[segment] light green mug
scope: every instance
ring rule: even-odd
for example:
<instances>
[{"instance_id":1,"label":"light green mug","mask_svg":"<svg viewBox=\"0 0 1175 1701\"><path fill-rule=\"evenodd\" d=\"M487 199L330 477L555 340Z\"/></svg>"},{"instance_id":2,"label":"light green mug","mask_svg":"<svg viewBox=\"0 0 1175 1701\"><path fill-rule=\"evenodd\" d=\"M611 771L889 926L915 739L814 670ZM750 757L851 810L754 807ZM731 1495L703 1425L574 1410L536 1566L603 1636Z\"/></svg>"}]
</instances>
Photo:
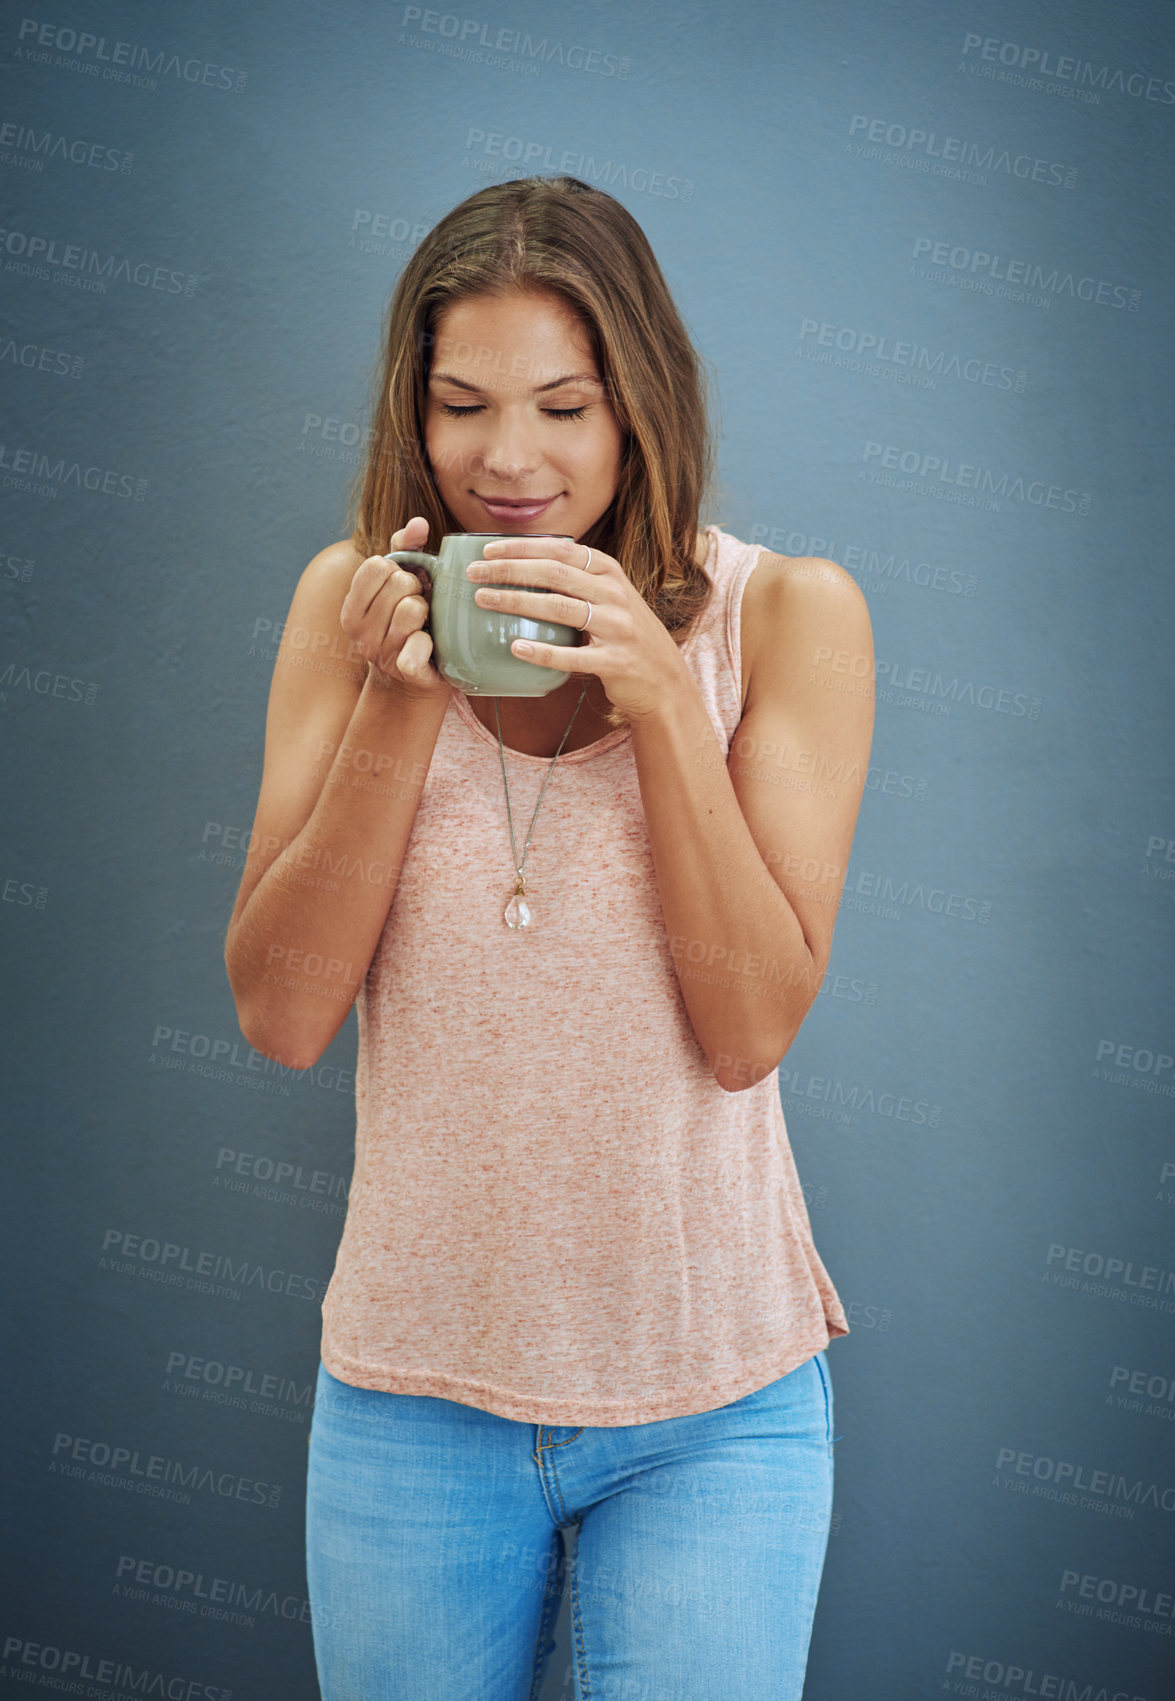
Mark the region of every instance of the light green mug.
<instances>
[{"instance_id":1,"label":"light green mug","mask_svg":"<svg viewBox=\"0 0 1175 1701\"><path fill-rule=\"evenodd\" d=\"M427 628L433 639L433 660L443 678L466 694L506 697L541 697L570 679L570 672L540 666L515 655L509 646L518 638L567 647L578 646L578 633L574 627L485 608L475 602L476 591L488 582L467 579L466 567L481 557L484 544L498 538L522 534L446 534L436 554L415 550L398 550L386 555L385 560L407 567L424 569L432 585ZM534 590L538 587L500 585L496 588ZM528 536L562 537L566 534L524 534Z\"/></svg>"}]
</instances>

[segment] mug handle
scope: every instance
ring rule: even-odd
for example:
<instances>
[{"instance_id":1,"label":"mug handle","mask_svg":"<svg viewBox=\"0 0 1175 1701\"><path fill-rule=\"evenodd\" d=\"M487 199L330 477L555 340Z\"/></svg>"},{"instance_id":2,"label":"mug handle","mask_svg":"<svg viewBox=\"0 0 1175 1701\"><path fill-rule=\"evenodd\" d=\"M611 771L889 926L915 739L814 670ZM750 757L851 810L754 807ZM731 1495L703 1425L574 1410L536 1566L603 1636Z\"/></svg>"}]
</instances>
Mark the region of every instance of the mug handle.
<instances>
[{"instance_id":1,"label":"mug handle","mask_svg":"<svg viewBox=\"0 0 1175 1701\"><path fill-rule=\"evenodd\" d=\"M388 553L383 559L399 565L423 567L427 571L430 581L435 583L435 576L439 558L435 555L426 552L414 550L402 550Z\"/></svg>"}]
</instances>

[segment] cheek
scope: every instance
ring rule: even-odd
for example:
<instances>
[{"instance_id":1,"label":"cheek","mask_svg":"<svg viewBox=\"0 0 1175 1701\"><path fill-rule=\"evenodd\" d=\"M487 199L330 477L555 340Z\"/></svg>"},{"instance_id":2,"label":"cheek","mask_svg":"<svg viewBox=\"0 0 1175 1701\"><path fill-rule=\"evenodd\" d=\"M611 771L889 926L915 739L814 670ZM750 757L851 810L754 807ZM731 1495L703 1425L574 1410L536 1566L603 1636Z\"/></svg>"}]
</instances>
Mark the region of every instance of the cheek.
<instances>
[{"instance_id":1,"label":"cheek","mask_svg":"<svg viewBox=\"0 0 1175 1701\"><path fill-rule=\"evenodd\" d=\"M458 445L452 432L443 423L426 426L424 435L426 451L434 476L441 480L453 476L460 471Z\"/></svg>"},{"instance_id":2,"label":"cheek","mask_svg":"<svg viewBox=\"0 0 1175 1701\"><path fill-rule=\"evenodd\" d=\"M598 452L597 463L600 478L614 488L619 480L621 461L621 446L619 440L610 434L601 444Z\"/></svg>"},{"instance_id":3,"label":"cheek","mask_svg":"<svg viewBox=\"0 0 1175 1701\"><path fill-rule=\"evenodd\" d=\"M600 432L577 444L574 452L580 471L598 478L610 477L619 464L618 452L610 434Z\"/></svg>"}]
</instances>

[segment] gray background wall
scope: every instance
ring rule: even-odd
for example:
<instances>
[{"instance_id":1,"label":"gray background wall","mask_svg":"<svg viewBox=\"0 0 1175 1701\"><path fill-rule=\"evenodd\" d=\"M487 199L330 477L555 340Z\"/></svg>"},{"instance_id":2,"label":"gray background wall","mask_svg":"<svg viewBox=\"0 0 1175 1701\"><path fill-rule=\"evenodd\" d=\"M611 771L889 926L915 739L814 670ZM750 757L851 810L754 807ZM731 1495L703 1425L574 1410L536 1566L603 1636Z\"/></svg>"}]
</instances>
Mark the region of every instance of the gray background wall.
<instances>
[{"instance_id":1,"label":"gray background wall","mask_svg":"<svg viewBox=\"0 0 1175 1701\"><path fill-rule=\"evenodd\" d=\"M849 1310L852 1333L828 1352L837 1401L836 1510L806 1690L817 1701L907 1701L941 1695L1147 1698L1171 1694L1175 1383L1170 929L1175 835L1169 764L1169 286L1175 18L1163 4L962 3L488 4L438 12L387 3L115 4L8 13L2 28L3 374L0 695L5 757L0 932L6 963L8 1576L0 1621L0 1690L77 1682L108 1701L142 1675L238 1701L316 1696L301 1547L301 1497L321 1298L341 1226L352 1135L353 1016L319 1067L291 1077L241 1041L220 954L256 796L274 640L302 565L343 528L384 303L415 241L457 200L494 178L565 168L612 189L643 223L718 386L723 431L720 521L743 539L842 561L868 593L879 665L875 748L828 980L779 1076L818 1245ZM544 1694L572 1694L564 1640Z\"/></svg>"}]
</instances>

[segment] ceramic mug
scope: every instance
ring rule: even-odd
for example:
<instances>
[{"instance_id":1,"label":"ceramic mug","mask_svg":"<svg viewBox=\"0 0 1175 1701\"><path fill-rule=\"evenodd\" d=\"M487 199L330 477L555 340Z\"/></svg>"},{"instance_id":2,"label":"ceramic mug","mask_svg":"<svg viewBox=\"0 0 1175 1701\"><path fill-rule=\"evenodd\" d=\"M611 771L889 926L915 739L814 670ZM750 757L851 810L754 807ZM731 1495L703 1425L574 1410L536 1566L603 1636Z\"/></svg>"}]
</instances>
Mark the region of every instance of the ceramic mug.
<instances>
[{"instance_id":1,"label":"ceramic mug","mask_svg":"<svg viewBox=\"0 0 1175 1701\"><path fill-rule=\"evenodd\" d=\"M577 628L482 607L475 602L476 590L487 581L472 581L465 576L468 564L481 558L484 545L493 540L522 534L464 534L446 534L436 554L417 550L400 550L389 553L384 559L408 568L422 568L428 574L432 590L427 627L433 639L433 660L443 679L466 694L505 697L541 697L569 680L571 673L537 665L513 654L509 645L521 638L564 647L578 646ZM536 590L535 586L509 586L502 582L497 588ZM565 538L566 534L524 534Z\"/></svg>"}]
</instances>

